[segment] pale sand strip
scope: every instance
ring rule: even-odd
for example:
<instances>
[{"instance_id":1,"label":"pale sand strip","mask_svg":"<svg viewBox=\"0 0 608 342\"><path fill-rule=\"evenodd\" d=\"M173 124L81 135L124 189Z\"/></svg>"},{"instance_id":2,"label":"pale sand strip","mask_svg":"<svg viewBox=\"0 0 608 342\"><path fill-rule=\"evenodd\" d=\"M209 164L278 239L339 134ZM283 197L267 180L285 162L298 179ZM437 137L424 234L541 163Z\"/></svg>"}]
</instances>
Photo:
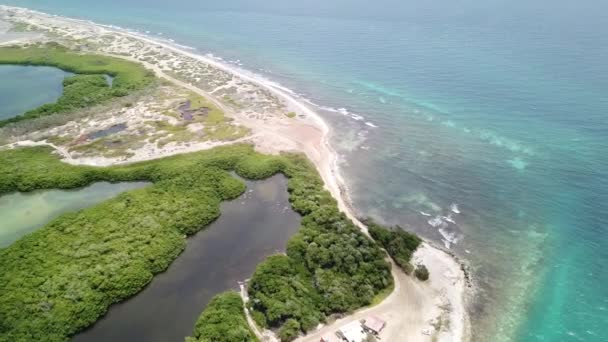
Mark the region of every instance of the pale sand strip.
<instances>
[{"instance_id":1,"label":"pale sand strip","mask_svg":"<svg viewBox=\"0 0 608 342\"><path fill-rule=\"evenodd\" d=\"M445 341L460 341L468 339L468 316L465 309L464 296L466 287L464 274L459 265L450 255L426 243L415 254L415 259L425 264L431 273L430 281L423 283L407 276L396 267L392 267L396 290L377 306L359 311L301 339L303 341L317 341L320 336L328 331L334 331L343 324L373 314L387 321L383 341L431 341L432 337L424 334L431 326L431 321L440 317L444 320L443 329L436 336L436 340ZM253 130L254 134L250 140L263 152L275 153L282 150L297 150L305 153L317 168L327 188L338 201L340 209L344 212L367 234L367 228L357 220L349 200L338 166L338 156L328 142L332 131L320 116L304 104L291 97L289 93L272 83L206 57L195 54L139 34L113 28L102 27L86 21L53 16L52 20L67 23L77 26L90 26L134 38L144 43L162 47L225 71L268 90L286 102L291 109L313 120L296 120L286 123L282 121L261 122L235 113L209 94L194 86L168 76L156 66L144 63L149 68L154 69L157 75L209 98L222 109ZM151 151L128 161L151 159L168 155L209 148L219 144L208 144L204 146L193 146L164 151ZM44 27L46 18L52 18L38 12L19 9L18 13L24 16L23 20ZM119 161L100 158L83 160L66 158L68 162L76 164L103 165L118 163ZM0 12L9 8L0 5Z\"/></svg>"}]
</instances>

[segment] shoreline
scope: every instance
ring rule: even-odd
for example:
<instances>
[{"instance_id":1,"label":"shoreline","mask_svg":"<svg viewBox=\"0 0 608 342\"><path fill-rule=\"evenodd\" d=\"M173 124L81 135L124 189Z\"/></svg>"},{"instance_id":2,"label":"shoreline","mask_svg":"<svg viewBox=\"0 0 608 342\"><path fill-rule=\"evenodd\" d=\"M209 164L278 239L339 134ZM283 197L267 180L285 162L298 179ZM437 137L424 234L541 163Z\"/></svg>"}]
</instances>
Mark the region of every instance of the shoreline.
<instances>
[{"instance_id":1,"label":"shoreline","mask_svg":"<svg viewBox=\"0 0 608 342\"><path fill-rule=\"evenodd\" d=\"M357 218L338 164L338 155L329 142L333 131L320 115L271 82L256 77L208 57L183 50L170 43L160 41L142 34L106 25L100 25L88 20L67 18L10 6L0 6L0 11L13 10L32 16L47 17L74 25L89 26L132 38L143 43L161 47L177 54L188 57L235 76L270 92L281 100L289 108L302 115L307 119L287 124L281 123L268 124L257 122L241 115L226 107L211 94L191 84L176 79L166 74L159 68L140 60L136 61L154 70L158 76L180 86L195 91L211 100L230 115L254 130L254 135L248 138L261 152L276 153L286 150L296 150L305 154L316 167L327 189L337 201L339 208L368 236L367 229ZM354 320L358 313L389 306L396 297L410 300L413 296L417 303L419 311L413 309L388 321L387 329L398 330L409 329L411 336L420 340L422 336L421 331L428 329L429 321L446 314L449 321L450 330L438 332L435 336L442 341L462 341L469 340L470 324L465 302L465 291L469 283L469 278L460 261L449 253L427 241L415 252L414 259L425 263L431 273L431 280L427 283L420 283L411 277L405 276L400 269L393 267L393 276L396 282L394 291L379 304L371 308L365 308L340 320L344 324L349 320ZM66 162L76 164L99 165L100 163L121 164L118 160L105 160L97 158L70 159L67 152ZM168 155L188 152L182 148L162 153L154 151L148 153L149 160ZM213 147L214 144L200 144L189 149L198 150ZM314 338L317 333L312 331L301 339L305 341ZM146 154L138 158L123 161L128 163L146 159ZM131 59L124 56L115 56L120 58ZM411 322L412 318L417 318L416 322ZM286 146L277 146L284 142Z\"/></svg>"}]
</instances>

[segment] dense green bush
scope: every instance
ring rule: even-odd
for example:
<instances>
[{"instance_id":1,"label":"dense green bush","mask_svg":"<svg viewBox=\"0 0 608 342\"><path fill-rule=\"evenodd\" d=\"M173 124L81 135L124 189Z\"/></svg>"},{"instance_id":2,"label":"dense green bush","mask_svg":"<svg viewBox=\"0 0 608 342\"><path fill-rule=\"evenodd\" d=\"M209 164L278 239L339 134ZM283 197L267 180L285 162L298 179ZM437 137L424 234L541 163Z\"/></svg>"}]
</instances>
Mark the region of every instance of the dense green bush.
<instances>
[{"instance_id":1,"label":"dense green bush","mask_svg":"<svg viewBox=\"0 0 608 342\"><path fill-rule=\"evenodd\" d=\"M416 268L415 272L415 276L420 280L425 281L429 279L429 272L425 265L418 265Z\"/></svg>"},{"instance_id":2,"label":"dense green bush","mask_svg":"<svg viewBox=\"0 0 608 342\"><path fill-rule=\"evenodd\" d=\"M55 67L78 74L63 80L64 92L57 102L43 105L27 112L22 115L0 121L0 128L10 123L73 110L99 104L112 98L124 96L135 90L141 89L150 84L154 79L154 73L146 69L142 65L117 58L107 56L80 54L55 44L21 47L0 47L0 64L35 65ZM114 78L110 88L103 75L108 75Z\"/></svg>"},{"instance_id":3,"label":"dense green bush","mask_svg":"<svg viewBox=\"0 0 608 342\"><path fill-rule=\"evenodd\" d=\"M195 329L192 337L186 338L186 342L214 342L218 341L227 342L242 342L259 341L249 327L244 312L243 302L239 294L233 291L229 291L216 296L212 299L199 318L196 323Z\"/></svg>"},{"instance_id":4,"label":"dense green bush","mask_svg":"<svg viewBox=\"0 0 608 342\"><path fill-rule=\"evenodd\" d=\"M278 334L277 334L281 341L292 341L297 338L301 331L299 322L294 319L288 319L283 326L279 329Z\"/></svg>"},{"instance_id":5,"label":"dense green bush","mask_svg":"<svg viewBox=\"0 0 608 342\"><path fill-rule=\"evenodd\" d=\"M389 254L398 265L408 274L412 273L413 267L410 263L411 257L422 241L419 237L414 234L404 231L401 227L397 226L389 228L386 228L376 223L370 219L365 219L364 222L367 226L371 236L386 249Z\"/></svg>"},{"instance_id":6,"label":"dense green bush","mask_svg":"<svg viewBox=\"0 0 608 342\"><path fill-rule=\"evenodd\" d=\"M270 257L258 266L249 285L249 294L251 298L251 306L255 313L263 313L266 324L270 326L279 326L288 319L293 318L309 329L313 327L324 317L317 307L322 305L323 299L314 288L312 280L308 273L286 256L282 255L277 255Z\"/></svg>"},{"instance_id":7,"label":"dense green bush","mask_svg":"<svg viewBox=\"0 0 608 342\"><path fill-rule=\"evenodd\" d=\"M265 179L283 170L284 162L278 158L270 156L252 156L241 159L236 166L237 173L243 177L250 179Z\"/></svg>"}]
</instances>

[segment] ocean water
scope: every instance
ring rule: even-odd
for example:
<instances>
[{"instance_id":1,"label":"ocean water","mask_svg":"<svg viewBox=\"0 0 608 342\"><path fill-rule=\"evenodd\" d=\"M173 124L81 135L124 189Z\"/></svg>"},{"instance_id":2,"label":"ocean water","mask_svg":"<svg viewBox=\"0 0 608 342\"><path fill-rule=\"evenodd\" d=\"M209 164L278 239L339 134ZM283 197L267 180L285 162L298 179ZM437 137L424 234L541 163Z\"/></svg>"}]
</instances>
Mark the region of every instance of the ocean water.
<instances>
[{"instance_id":1,"label":"ocean water","mask_svg":"<svg viewBox=\"0 0 608 342\"><path fill-rule=\"evenodd\" d=\"M474 341L608 341L608 273L603 268L608 259L608 94L608 2L600 0L565 1L485 0L431 1L395 0L364 1L360 0L309 1L296 3L274 0L227 0L220 2L142 0L91 2L64 0L42 3L34 0L2 2L126 27L195 47L199 53L210 53L281 83L315 105L336 131L333 141L342 156L342 169L357 210L387 223L398 223L448 247L469 262L478 291L471 306Z\"/></svg>"},{"instance_id":2,"label":"ocean water","mask_svg":"<svg viewBox=\"0 0 608 342\"><path fill-rule=\"evenodd\" d=\"M56 101L61 95L63 91L63 79L71 74L56 68L46 67L5 65L0 65L0 119L4 119L16 116L46 103L50 103Z\"/></svg>"}]
</instances>

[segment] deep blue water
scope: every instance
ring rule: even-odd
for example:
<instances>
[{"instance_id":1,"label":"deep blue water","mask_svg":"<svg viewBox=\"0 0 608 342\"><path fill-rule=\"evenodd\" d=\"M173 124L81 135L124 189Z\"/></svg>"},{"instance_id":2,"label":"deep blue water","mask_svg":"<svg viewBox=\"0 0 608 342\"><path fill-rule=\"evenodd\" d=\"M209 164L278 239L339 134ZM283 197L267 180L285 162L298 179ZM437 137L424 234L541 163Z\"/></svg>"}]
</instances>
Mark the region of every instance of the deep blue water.
<instances>
[{"instance_id":1,"label":"deep blue water","mask_svg":"<svg viewBox=\"0 0 608 342\"><path fill-rule=\"evenodd\" d=\"M350 0L291 2L272 0L227 0L210 4L192 0L158 1L106 1L95 3L71 0L42 3L38 1L2 1L8 3L150 32L230 60L240 60L244 67L277 81L329 110L320 110L337 132L334 142L344 157L343 169L357 209L389 223L399 223L441 243L451 239L450 247L470 262L480 292L472 306L474 341L608 341L608 275L603 266L608 260L608 156L608 1L592 0L574 2L541 0L377 1ZM461 214L451 213L456 225L443 220L442 227L433 227L426 221L437 215L448 216L451 203L457 203ZM364 117L360 121L353 119L354 114Z\"/></svg>"}]
</instances>

